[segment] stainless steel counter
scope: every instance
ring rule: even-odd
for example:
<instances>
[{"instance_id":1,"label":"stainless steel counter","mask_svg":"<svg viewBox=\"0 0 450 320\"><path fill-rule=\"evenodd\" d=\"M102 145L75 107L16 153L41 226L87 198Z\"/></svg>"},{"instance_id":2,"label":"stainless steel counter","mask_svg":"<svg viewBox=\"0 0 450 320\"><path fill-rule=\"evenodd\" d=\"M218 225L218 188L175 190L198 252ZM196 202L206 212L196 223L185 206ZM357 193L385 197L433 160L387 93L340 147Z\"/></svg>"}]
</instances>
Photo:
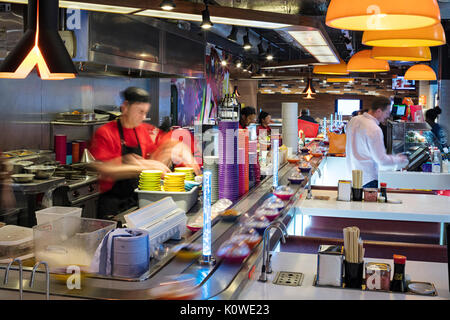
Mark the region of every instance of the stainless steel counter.
<instances>
[{"instance_id":1,"label":"stainless steel counter","mask_svg":"<svg viewBox=\"0 0 450 320\"><path fill-rule=\"evenodd\" d=\"M248 274L262 257L262 242L255 247L249 257L241 264L228 264L217 258L217 262L213 267L198 265L197 260L189 261L183 261L176 258L170 251L170 247L181 242L202 243L202 234L201 230L193 234L189 232L185 234L182 240L169 242L161 251L159 257L152 259L150 270L139 279L122 279L97 276L84 278L81 282L81 289L69 290L65 282L52 279L50 286L50 291L53 298L64 297L76 299L152 299L149 290L165 280L165 276L184 274L189 274L195 277L201 292L198 299L235 299L248 280ZM272 186L272 177L267 177L234 205L235 209L252 214L271 194ZM212 248L213 256L223 242L229 239L238 226L238 222L225 222L218 217L212 221ZM302 193L306 180L301 185L290 185L297 192L289 201L278 219L288 225L295 214L295 202ZM34 288L30 289L27 284L31 274L31 268L24 267L24 286L25 292L45 293L45 274L41 271L37 276ZM291 164L285 164L279 170L279 185L286 185L290 174L296 170L295 166ZM17 278L18 272L13 270L10 274L10 280L6 286L2 285L0 289L15 290L17 295L18 282ZM276 246L280 239L280 234L276 232L271 235L269 243L270 251ZM197 204L187 215L191 219L202 212L201 204ZM315 169L320 163L320 159L314 158L310 161ZM6 267L0 266L1 269Z\"/></svg>"}]
</instances>

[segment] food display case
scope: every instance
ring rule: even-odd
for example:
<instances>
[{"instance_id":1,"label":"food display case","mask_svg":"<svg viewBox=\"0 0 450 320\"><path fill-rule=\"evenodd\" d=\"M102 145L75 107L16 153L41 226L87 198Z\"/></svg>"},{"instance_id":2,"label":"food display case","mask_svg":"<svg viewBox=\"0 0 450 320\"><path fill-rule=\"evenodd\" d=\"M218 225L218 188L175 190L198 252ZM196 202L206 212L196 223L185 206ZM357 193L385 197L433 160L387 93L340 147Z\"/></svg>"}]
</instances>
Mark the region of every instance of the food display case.
<instances>
[{"instance_id":1,"label":"food display case","mask_svg":"<svg viewBox=\"0 0 450 320\"><path fill-rule=\"evenodd\" d=\"M396 154L405 152L409 152L411 148L418 147L426 147L430 145L426 137L426 132L431 131L431 127L425 122L400 122L392 121L388 120L387 127L387 138L386 136L387 145L386 146L388 154Z\"/></svg>"}]
</instances>

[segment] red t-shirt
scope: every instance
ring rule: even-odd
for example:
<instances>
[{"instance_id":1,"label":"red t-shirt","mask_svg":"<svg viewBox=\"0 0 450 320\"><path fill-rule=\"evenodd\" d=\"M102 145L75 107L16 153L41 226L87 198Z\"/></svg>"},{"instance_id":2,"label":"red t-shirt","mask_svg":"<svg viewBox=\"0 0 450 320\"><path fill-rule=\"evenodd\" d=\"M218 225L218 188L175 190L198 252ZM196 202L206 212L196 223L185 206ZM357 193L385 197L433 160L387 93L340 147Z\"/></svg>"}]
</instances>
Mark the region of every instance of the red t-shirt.
<instances>
[{"instance_id":1,"label":"red t-shirt","mask_svg":"<svg viewBox=\"0 0 450 320\"><path fill-rule=\"evenodd\" d=\"M271 128L269 125L267 128L262 126L263 125L258 125L257 128L257 134L259 137L260 131L261 130L266 130L266 135L269 136L271 135Z\"/></svg>"},{"instance_id":2,"label":"red t-shirt","mask_svg":"<svg viewBox=\"0 0 450 320\"><path fill-rule=\"evenodd\" d=\"M117 163L121 165L121 142L117 124L117 121L112 121L102 126L96 131L92 140L89 150L95 158L100 161L108 161L116 159ZM137 147L138 143L136 136L137 134L142 151L142 156L147 159L149 158L152 152L154 152L159 145L161 140L158 136L161 133L159 129L149 124L143 123L135 128L136 134L135 134L134 129L124 128L123 129L125 144L130 147ZM111 189L114 184L113 179L100 179L100 191L105 192Z\"/></svg>"}]
</instances>

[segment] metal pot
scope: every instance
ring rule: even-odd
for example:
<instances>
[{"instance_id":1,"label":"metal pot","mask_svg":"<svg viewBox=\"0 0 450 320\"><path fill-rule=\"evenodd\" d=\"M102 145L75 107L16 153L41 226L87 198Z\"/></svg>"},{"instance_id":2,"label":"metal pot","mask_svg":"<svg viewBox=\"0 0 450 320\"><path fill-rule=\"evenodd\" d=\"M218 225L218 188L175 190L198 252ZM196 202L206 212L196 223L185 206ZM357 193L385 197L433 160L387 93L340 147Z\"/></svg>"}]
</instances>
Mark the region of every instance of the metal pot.
<instances>
[{"instance_id":1,"label":"metal pot","mask_svg":"<svg viewBox=\"0 0 450 320\"><path fill-rule=\"evenodd\" d=\"M33 181L34 175L35 174L14 174L10 177L15 181L13 182L20 183L29 183Z\"/></svg>"},{"instance_id":2,"label":"metal pot","mask_svg":"<svg viewBox=\"0 0 450 320\"><path fill-rule=\"evenodd\" d=\"M26 167L25 170L29 173L34 174L36 179L47 179L51 177L54 173L56 168L55 166L35 165L34 166Z\"/></svg>"},{"instance_id":3,"label":"metal pot","mask_svg":"<svg viewBox=\"0 0 450 320\"><path fill-rule=\"evenodd\" d=\"M17 161L13 163L13 173L15 174L19 174L24 172L24 168L27 167L32 166L34 163L31 161Z\"/></svg>"}]
</instances>

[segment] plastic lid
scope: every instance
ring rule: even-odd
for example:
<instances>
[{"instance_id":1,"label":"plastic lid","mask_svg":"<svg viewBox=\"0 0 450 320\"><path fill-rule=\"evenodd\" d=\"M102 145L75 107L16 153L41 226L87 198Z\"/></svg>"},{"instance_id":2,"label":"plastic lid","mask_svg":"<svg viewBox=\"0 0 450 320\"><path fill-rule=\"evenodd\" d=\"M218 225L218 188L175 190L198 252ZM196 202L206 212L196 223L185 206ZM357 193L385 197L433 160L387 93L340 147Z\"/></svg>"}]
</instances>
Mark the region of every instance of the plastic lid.
<instances>
[{"instance_id":1,"label":"plastic lid","mask_svg":"<svg viewBox=\"0 0 450 320\"><path fill-rule=\"evenodd\" d=\"M382 187L386 187L388 185L385 183L380 183L381 188Z\"/></svg>"},{"instance_id":2,"label":"plastic lid","mask_svg":"<svg viewBox=\"0 0 450 320\"><path fill-rule=\"evenodd\" d=\"M33 240L33 229L14 225L6 225L0 229L0 245L16 245L21 244L25 242Z\"/></svg>"},{"instance_id":3,"label":"plastic lid","mask_svg":"<svg viewBox=\"0 0 450 320\"><path fill-rule=\"evenodd\" d=\"M394 263L397 264L405 264L406 262L406 256L400 255L393 254L395 255L393 255Z\"/></svg>"}]
</instances>

